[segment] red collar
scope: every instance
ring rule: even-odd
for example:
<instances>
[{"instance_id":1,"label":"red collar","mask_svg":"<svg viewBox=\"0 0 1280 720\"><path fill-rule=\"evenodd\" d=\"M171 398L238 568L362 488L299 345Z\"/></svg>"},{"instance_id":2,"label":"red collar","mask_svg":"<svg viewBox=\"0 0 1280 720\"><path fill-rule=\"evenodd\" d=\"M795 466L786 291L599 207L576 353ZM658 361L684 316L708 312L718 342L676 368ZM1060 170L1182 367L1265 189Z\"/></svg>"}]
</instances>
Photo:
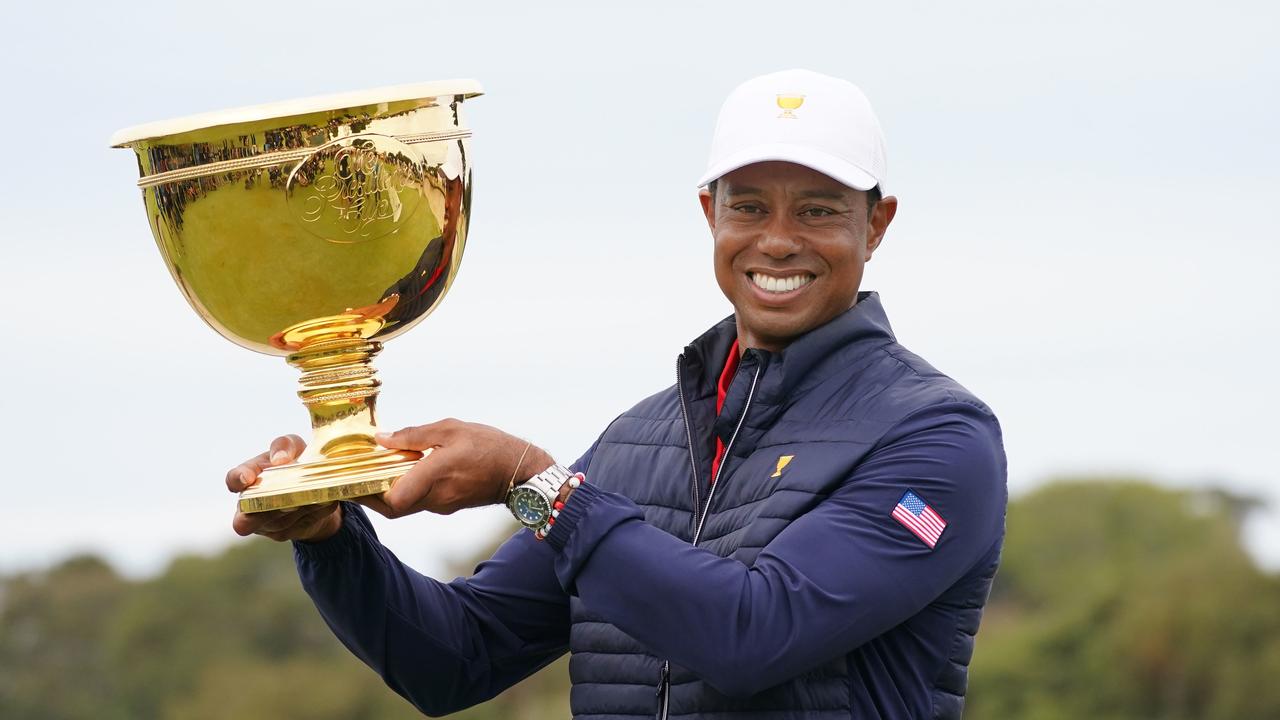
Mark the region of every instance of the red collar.
<instances>
[{"instance_id":1,"label":"red collar","mask_svg":"<svg viewBox=\"0 0 1280 720\"><path fill-rule=\"evenodd\" d=\"M717 383L717 391L716 412L718 416L722 410L729 387L738 368L740 357L738 342L736 338L731 347L723 369ZM725 452L723 441L716 437L716 452L711 471L711 482L713 482Z\"/></svg>"},{"instance_id":2,"label":"red collar","mask_svg":"<svg viewBox=\"0 0 1280 720\"><path fill-rule=\"evenodd\" d=\"M721 411L726 398L727 392L739 365L740 354L738 341L735 339L730 349L721 374L717 383L717 399L716 410L718 416Z\"/></svg>"}]
</instances>

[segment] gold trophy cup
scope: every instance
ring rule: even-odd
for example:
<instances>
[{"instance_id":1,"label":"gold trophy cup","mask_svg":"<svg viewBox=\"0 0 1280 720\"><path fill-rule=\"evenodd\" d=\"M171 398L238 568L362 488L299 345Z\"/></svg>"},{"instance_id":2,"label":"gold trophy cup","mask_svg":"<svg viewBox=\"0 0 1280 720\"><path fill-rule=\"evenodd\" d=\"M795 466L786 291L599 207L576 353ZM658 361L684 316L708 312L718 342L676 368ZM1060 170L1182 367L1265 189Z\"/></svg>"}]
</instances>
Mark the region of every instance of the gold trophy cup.
<instances>
[{"instance_id":1,"label":"gold trophy cup","mask_svg":"<svg viewBox=\"0 0 1280 720\"><path fill-rule=\"evenodd\" d=\"M464 249L470 206L470 134L462 116L463 101L482 93L475 80L454 80L393 87L237 109L133 127L114 134L110 144L136 151L143 199L153 235L172 276L194 310L222 336L248 349L283 357L302 372L299 395L311 415L313 436L307 450L294 464L266 469L257 485L243 492L238 505L247 513L333 501L383 492L422 457L421 453L381 448L375 443L375 404L380 384L370 362L385 341L406 331L437 308L456 276Z\"/></svg>"}]
</instances>

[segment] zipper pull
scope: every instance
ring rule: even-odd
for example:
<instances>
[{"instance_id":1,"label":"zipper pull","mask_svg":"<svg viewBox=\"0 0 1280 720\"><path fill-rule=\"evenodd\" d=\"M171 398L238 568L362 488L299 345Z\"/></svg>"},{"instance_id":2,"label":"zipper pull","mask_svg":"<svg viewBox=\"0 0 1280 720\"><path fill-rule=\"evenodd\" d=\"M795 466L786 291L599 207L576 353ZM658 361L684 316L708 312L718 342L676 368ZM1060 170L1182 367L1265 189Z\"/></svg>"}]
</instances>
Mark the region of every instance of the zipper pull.
<instances>
[{"instance_id":1,"label":"zipper pull","mask_svg":"<svg viewBox=\"0 0 1280 720\"><path fill-rule=\"evenodd\" d=\"M657 708L655 715L656 720L666 720L667 716L668 708L669 680L669 661L664 661L662 667L655 695L658 699Z\"/></svg>"},{"instance_id":2,"label":"zipper pull","mask_svg":"<svg viewBox=\"0 0 1280 720\"><path fill-rule=\"evenodd\" d=\"M665 660L659 674L659 680L656 687L655 696L661 697L666 687L669 680L669 664Z\"/></svg>"}]
</instances>

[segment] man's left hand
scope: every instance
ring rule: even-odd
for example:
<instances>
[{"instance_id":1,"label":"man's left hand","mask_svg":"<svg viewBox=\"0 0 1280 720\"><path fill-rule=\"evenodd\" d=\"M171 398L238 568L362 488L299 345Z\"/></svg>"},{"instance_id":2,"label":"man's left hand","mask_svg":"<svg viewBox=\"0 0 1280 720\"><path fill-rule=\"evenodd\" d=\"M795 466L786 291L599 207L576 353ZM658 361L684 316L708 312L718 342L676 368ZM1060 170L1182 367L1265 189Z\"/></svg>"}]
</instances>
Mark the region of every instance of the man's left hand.
<instances>
[{"instance_id":1,"label":"man's left hand","mask_svg":"<svg viewBox=\"0 0 1280 720\"><path fill-rule=\"evenodd\" d=\"M554 464L554 459L541 449L491 426L448 419L434 423L402 429L393 433L379 433L375 439L386 448L431 451L381 496L367 496L356 500L389 518L397 518L424 510L440 514L449 514L463 508L483 506L503 502L513 475L517 484Z\"/></svg>"}]
</instances>

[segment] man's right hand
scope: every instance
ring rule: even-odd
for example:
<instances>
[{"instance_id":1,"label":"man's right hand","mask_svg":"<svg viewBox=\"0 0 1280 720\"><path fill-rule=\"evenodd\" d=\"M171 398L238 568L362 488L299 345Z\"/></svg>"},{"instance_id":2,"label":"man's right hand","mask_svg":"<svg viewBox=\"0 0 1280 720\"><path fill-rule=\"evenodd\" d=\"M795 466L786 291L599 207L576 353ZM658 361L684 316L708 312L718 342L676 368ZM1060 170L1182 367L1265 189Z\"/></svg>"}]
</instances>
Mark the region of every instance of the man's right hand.
<instances>
[{"instance_id":1,"label":"man's right hand","mask_svg":"<svg viewBox=\"0 0 1280 720\"><path fill-rule=\"evenodd\" d=\"M338 532L342 524L341 506L337 502L247 514L237 510L231 526L241 536L256 534L278 541L295 540L313 542L326 539ZM238 493L257 483L260 473L269 467L287 464L296 459L306 447L305 442L296 434L276 438L270 445L269 450L250 459L230 470L225 477L228 491Z\"/></svg>"}]
</instances>

